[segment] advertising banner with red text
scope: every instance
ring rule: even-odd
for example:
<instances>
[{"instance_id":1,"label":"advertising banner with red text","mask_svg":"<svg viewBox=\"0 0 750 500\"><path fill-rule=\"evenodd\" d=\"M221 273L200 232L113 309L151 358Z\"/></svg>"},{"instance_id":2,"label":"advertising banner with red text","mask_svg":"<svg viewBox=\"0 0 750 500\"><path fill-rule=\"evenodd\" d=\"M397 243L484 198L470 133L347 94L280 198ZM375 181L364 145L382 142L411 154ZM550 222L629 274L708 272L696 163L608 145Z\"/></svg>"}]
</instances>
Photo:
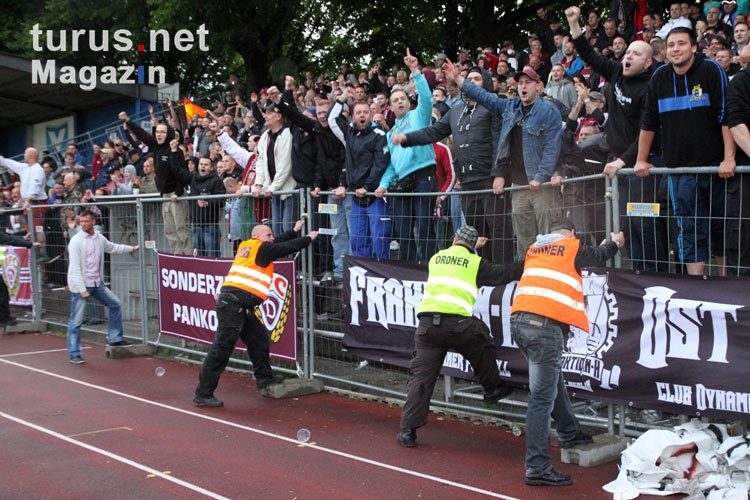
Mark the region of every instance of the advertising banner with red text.
<instances>
[{"instance_id":1,"label":"advertising banner with red text","mask_svg":"<svg viewBox=\"0 0 750 500\"><path fill-rule=\"evenodd\" d=\"M171 335L206 344L212 344L218 324L215 308L216 298L234 259L221 259L173 254L158 252L160 333ZM297 361L295 281L295 266L292 258L275 261L273 282L267 300L260 306L261 320L268 330L271 340L271 356L276 358ZM238 348L246 350L242 344L238 342Z\"/></svg>"}]
</instances>

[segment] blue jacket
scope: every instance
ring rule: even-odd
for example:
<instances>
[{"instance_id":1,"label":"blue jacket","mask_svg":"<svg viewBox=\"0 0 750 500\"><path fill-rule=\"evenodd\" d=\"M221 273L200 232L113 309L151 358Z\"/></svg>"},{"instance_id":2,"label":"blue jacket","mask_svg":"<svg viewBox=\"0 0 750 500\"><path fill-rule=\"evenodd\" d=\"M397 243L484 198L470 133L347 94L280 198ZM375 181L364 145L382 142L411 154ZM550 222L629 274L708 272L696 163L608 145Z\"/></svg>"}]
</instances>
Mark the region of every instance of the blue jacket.
<instances>
[{"instance_id":1,"label":"blue jacket","mask_svg":"<svg viewBox=\"0 0 750 500\"><path fill-rule=\"evenodd\" d=\"M433 145L425 145L406 148L401 145L393 145L391 141L394 134L407 133L431 126L432 112L433 103L430 89L422 73L414 75L414 81L418 95L418 103L416 108L410 111L402 118L398 120L387 134L388 145L391 161L380 181L379 187L387 189L395 176L401 179L416 171L436 163Z\"/></svg>"},{"instance_id":2,"label":"blue jacket","mask_svg":"<svg viewBox=\"0 0 750 500\"><path fill-rule=\"evenodd\" d=\"M500 98L474 85L466 80L460 89L471 99L476 101L494 113L502 116L503 121L494 164L497 165L499 160L510 158L510 132L517 123L523 121L523 155L527 176L530 180L535 180L541 183L549 181L555 171L561 150L563 126L561 114L555 105L540 96L535 102L530 113L524 118L520 97L509 99ZM494 170L490 173L495 177L506 176L507 172Z\"/></svg>"}]
</instances>

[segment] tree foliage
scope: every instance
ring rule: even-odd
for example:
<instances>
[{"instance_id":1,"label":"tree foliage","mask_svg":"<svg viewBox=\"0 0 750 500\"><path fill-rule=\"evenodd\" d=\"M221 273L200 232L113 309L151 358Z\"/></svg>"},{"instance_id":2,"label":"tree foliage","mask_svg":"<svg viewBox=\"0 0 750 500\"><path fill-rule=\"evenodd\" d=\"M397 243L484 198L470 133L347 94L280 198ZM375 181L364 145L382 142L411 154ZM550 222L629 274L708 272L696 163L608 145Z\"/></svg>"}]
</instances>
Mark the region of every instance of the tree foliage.
<instances>
[{"instance_id":1,"label":"tree foliage","mask_svg":"<svg viewBox=\"0 0 750 500\"><path fill-rule=\"evenodd\" d=\"M379 59L384 67L402 63L406 46L427 62L440 52L455 56L462 47L473 52L479 46L497 46L507 39L514 41L519 49L525 47L526 36L532 29L537 6L544 5L564 18L563 11L569 2L519 2L515 0L446 0L439 2L424 0L299 0L295 2L261 2L257 0L200 2L193 0L123 0L113 3L90 0L38 0L8 4L0 23L0 50L36 59L54 58L61 65L135 65L160 66L165 69L168 82L179 82L183 93L197 95L222 89L230 73L237 73L250 89L282 83L285 72L295 74L308 70L318 73L328 70L334 77L341 63L347 62L356 70L366 68ZM54 52L45 47L41 52L33 50L30 30L37 23L40 29L56 32L55 43L59 42L59 32L64 31L69 38L73 30L95 30L99 35L106 30L112 35L116 29L129 29L134 43L145 43L149 30L166 30L173 35L182 28L194 32L203 24L209 32L207 53L195 48L187 52L159 50L139 52L135 49L127 52L90 50L87 40L79 51ZM592 0L579 4L586 9L597 9L607 16L608 1Z\"/></svg>"}]
</instances>

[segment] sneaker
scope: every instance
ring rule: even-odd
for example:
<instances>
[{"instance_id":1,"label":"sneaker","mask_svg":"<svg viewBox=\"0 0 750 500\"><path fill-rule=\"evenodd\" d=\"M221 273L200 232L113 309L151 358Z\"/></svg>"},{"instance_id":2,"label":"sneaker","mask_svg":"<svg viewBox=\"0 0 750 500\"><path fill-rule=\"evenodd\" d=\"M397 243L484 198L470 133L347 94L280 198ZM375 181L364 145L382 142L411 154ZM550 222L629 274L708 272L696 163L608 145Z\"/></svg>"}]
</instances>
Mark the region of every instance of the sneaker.
<instances>
[{"instance_id":1,"label":"sneaker","mask_svg":"<svg viewBox=\"0 0 750 500\"><path fill-rule=\"evenodd\" d=\"M112 347L129 347L133 345L133 344L125 340L120 341L107 344Z\"/></svg>"},{"instance_id":2,"label":"sneaker","mask_svg":"<svg viewBox=\"0 0 750 500\"><path fill-rule=\"evenodd\" d=\"M265 389L272 385L277 385L283 383L284 377L280 375L274 375L270 378L266 379L256 380L256 387L259 389Z\"/></svg>"},{"instance_id":3,"label":"sneaker","mask_svg":"<svg viewBox=\"0 0 750 500\"><path fill-rule=\"evenodd\" d=\"M81 364L85 363L85 360L79 355L77 356L71 356L70 358L70 362L76 364Z\"/></svg>"},{"instance_id":4,"label":"sneaker","mask_svg":"<svg viewBox=\"0 0 750 500\"><path fill-rule=\"evenodd\" d=\"M558 472L551 468L548 472L538 476L526 476L525 483L532 486L563 486L572 484L571 476Z\"/></svg>"},{"instance_id":5,"label":"sneaker","mask_svg":"<svg viewBox=\"0 0 750 500\"><path fill-rule=\"evenodd\" d=\"M483 395L484 401L491 404L496 403L501 400L509 396L513 393L513 388L503 384L491 390L485 390Z\"/></svg>"},{"instance_id":6,"label":"sneaker","mask_svg":"<svg viewBox=\"0 0 750 500\"><path fill-rule=\"evenodd\" d=\"M0 326L14 326L18 324L17 319L18 318L13 317L9 317L7 320L0 322Z\"/></svg>"},{"instance_id":7,"label":"sneaker","mask_svg":"<svg viewBox=\"0 0 750 500\"><path fill-rule=\"evenodd\" d=\"M397 436L397 440L398 444L402 446L407 448L411 448L416 447L416 442L417 436L416 429L403 429Z\"/></svg>"},{"instance_id":8,"label":"sneaker","mask_svg":"<svg viewBox=\"0 0 750 500\"><path fill-rule=\"evenodd\" d=\"M201 397L197 396L194 396L193 401L194 406L207 407L223 407L223 401L218 399L213 396L206 398Z\"/></svg>"},{"instance_id":9,"label":"sneaker","mask_svg":"<svg viewBox=\"0 0 750 500\"><path fill-rule=\"evenodd\" d=\"M560 440L559 443L560 448L565 449L569 449L574 447L578 445L582 445L589 444L593 443L593 437L581 431L577 431L579 432L571 439L567 440Z\"/></svg>"},{"instance_id":10,"label":"sneaker","mask_svg":"<svg viewBox=\"0 0 750 500\"><path fill-rule=\"evenodd\" d=\"M389 247L390 251L399 251L400 249L400 245L398 241L396 240L392 240Z\"/></svg>"},{"instance_id":11,"label":"sneaker","mask_svg":"<svg viewBox=\"0 0 750 500\"><path fill-rule=\"evenodd\" d=\"M326 271L320 278L320 283L323 285L329 286L333 284L334 280L334 276L333 272L329 271Z\"/></svg>"},{"instance_id":12,"label":"sneaker","mask_svg":"<svg viewBox=\"0 0 750 500\"><path fill-rule=\"evenodd\" d=\"M333 284L333 286L338 288L343 286L343 276L334 275L332 286Z\"/></svg>"}]
</instances>

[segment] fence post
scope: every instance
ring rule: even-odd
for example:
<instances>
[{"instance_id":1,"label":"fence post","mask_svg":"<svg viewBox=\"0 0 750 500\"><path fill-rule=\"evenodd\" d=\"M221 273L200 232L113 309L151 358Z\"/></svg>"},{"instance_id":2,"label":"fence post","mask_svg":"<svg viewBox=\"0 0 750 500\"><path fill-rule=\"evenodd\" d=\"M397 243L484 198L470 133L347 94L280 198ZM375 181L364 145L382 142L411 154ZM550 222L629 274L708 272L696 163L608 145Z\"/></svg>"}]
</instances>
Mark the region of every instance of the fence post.
<instances>
[{"instance_id":1,"label":"fence post","mask_svg":"<svg viewBox=\"0 0 750 500\"><path fill-rule=\"evenodd\" d=\"M144 345L148 343L148 290L147 282L148 274L146 268L146 249L144 248L145 230L145 221L143 203L142 199L136 198L136 204L137 220L139 253L140 275L140 290L141 298L140 302L141 314L142 342Z\"/></svg>"},{"instance_id":2,"label":"fence post","mask_svg":"<svg viewBox=\"0 0 750 500\"><path fill-rule=\"evenodd\" d=\"M41 294L43 278L37 257L39 254L33 247L29 249L29 264L31 268L32 288L32 299L33 303L32 312L34 322L40 322L42 317L42 298ZM33 218L33 205L29 204L27 208L27 226L30 230L32 243L38 241L36 229Z\"/></svg>"}]
</instances>

